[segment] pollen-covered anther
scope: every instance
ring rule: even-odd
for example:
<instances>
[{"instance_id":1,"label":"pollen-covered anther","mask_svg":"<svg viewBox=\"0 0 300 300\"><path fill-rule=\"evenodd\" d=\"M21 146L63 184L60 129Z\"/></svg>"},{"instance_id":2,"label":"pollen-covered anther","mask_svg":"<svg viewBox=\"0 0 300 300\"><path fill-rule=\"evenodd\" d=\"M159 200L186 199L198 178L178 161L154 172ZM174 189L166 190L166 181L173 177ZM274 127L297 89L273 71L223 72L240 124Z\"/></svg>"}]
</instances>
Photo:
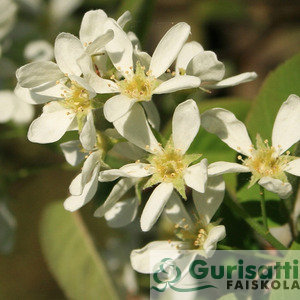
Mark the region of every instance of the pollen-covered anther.
<instances>
[{"instance_id":1,"label":"pollen-covered anther","mask_svg":"<svg viewBox=\"0 0 300 300\"><path fill-rule=\"evenodd\" d=\"M138 164L140 163L140 160L136 160L135 163Z\"/></svg>"}]
</instances>

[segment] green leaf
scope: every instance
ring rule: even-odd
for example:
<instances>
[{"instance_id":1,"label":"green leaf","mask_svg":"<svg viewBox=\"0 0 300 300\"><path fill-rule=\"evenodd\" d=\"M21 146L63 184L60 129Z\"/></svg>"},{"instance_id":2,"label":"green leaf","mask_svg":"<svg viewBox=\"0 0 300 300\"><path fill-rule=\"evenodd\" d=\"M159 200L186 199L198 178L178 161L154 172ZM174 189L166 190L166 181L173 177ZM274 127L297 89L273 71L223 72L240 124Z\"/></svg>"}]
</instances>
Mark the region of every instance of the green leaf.
<instances>
[{"instance_id":1,"label":"green leaf","mask_svg":"<svg viewBox=\"0 0 300 300\"><path fill-rule=\"evenodd\" d=\"M103 262L93 243L93 242L79 214L80 213L70 213L65 211L61 202L56 202L50 204L45 210L42 217L40 231L40 239L43 252L46 260L52 273L68 298L73 299L99 299L108 300L119 299Z\"/></svg>"},{"instance_id":2,"label":"green leaf","mask_svg":"<svg viewBox=\"0 0 300 300\"><path fill-rule=\"evenodd\" d=\"M267 77L251 109L247 118L246 123L249 133L254 138L259 132L263 139L270 139L275 118L280 107L290 94L295 94L300 95L300 87L299 83L300 79L299 71L300 67L300 53L299 53L281 65Z\"/></svg>"},{"instance_id":3,"label":"green leaf","mask_svg":"<svg viewBox=\"0 0 300 300\"><path fill-rule=\"evenodd\" d=\"M292 250L300 250L300 243L299 243L295 241L294 241L289 249Z\"/></svg>"}]
</instances>

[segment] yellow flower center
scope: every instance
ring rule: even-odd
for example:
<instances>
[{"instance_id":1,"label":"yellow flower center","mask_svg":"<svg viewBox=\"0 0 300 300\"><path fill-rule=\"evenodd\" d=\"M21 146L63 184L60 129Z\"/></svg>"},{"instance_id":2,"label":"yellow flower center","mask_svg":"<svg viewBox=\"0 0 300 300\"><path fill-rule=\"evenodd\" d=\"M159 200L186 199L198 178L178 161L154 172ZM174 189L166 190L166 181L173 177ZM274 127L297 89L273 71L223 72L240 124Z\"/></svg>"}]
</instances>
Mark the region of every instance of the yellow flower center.
<instances>
[{"instance_id":1,"label":"yellow flower center","mask_svg":"<svg viewBox=\"0 0 300 300\"><path fill-rule=\"evenodd\" d=\"M250 170L252 172L252 176L250 186L263 177L270 177L284 181L282 182L287 182L287 178L284 172L287 163L294 159L290 156L288 151L286 155L280 155L279 157L277 150L273 146L269 147L268 140L262 141L260 135L257 135L256 142L257 149L251 149L251 154L248 158L243 161L243 165L247 166ZM237 157L240 159L242 157Z\"/></svg>"},{"instance_id":2,"label":"yellow flower center","mask_svg":"<svg viewBox=\"0 0 300 300\"><path fill-rule=\"evenodd\" d=\"M169 141L163 150L163 152L159 152L156 154L151 154L147 159L154 171L153 176L149 179L144 188L146 188L161 182L172 183L174 187L185 200L186 198L185 189L184 172L189 165L201 157L201 154L183 154L181 150L175 149L173 145L172 139L171 137Z\"/></svg>"},{"instance_id":3,"label":"yellow flower center","mask_svg":"<svg viewBox=\"0 0 300 300\"><path fill-rule=\"evenodd\" d=\"M135 99L139 101L150 101L154 90L160 85L161 81L151 75L149 71L145 73L145 67L141 66L138 61L136 64L136 69L134 73L130 75L126 78L117 82L120 88L122 94L130 98Z\"/></svg>"},{"instance_id":4,"label":"yellow flower center","mask_svg":"<svg viewBox=\"0 0 300 300\"><path fill-rule=\"evenodd\" d=\"M183 241L189 243L192 248L195 249L203 249L203 246L208 236L208 234L210 230L213 226L212 224L206 224L199 219L197 218L196 223L195 221L194 225L192 229L188 224L184 224L186 221L184 217L179 223L175 225L175 235Z\"/></svg>"},{"instance_id":5,"label":"yellow flower center","mask_svg":"<svg viewBox=\"0 0 300 300\"><path fill-rule=\"evenodd\" d=\"M66 108L71 109L76 113L81 113L85 112L91 108L91 102L90 98L89 93L87 90L80 86L79 86L77 82L71 80L71 84L68 91L67 89L62 95L65 98L62 103Z\"/></svg>"},{"instance_id":6,"label":"yellow flower center","mask_svg":"<svg viewBox=\"0 0 300 300\"><path fill-rule=\"evenodd\" d=\"M157 174L161 177L162 181L167 182L168 182L172 181L175 177L179 177L182 176L183 171L186 167L183 161L183 157L180 150L179 150L169 147L160 155L153 157L152 164L155 169Z\"/></svg>"}]
</instances>

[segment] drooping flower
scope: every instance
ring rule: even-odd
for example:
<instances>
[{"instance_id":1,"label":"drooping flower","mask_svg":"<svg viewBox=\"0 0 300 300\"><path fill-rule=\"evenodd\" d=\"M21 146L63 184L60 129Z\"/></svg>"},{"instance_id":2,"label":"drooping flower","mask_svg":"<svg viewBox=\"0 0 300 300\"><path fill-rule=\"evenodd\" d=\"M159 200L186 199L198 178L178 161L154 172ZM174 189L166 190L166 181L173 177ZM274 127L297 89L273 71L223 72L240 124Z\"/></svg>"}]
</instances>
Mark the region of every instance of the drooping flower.
<instances>
[{"instance_id":1,"label":"drooping flower","mask_svg":"<svg viewBox=\"0 0 300 300\"><path fill-rule=\"evenodd\" d=\"M97 190L98 184L98 180L99 172L101 167L108 167L104 162L104 158L106 154L106 142L103 135L99 133L97 135L97 140L93 148L88 150L84 148L80 141L71 141L64 143L60 145L63 152L67 161L70 165L75 166L85 159L86 159L83 165L81 173L76 176L72 182L69 189L71 196L66 199L64 203L65 210L73 211L77 210L90 201L94 196Z\"/></svg>"},{"instance_id":2,"label":"drooping flower","mask_svg":"<svg viewBox=\"0 0 300 300\"><path fill-rule=\"evenodd\" d=\"M204 193L207 179L207 160L203 159L201 162L191 165L201 157L201 154L185 154L198 132L200 125L200 115L196 103L192 100L188 100L177 106L174 113L172 123L172 135L167 145L163 148L158 142L154 136L144 115L143 109L139 106L134 106L131 111L129 118L125 116L114 122L114 124L119 133L132 143L150 153L144 162L138 161L135 163L125 165L119 169L106 170L100 173L99 181L113 181L119 177L140 179L149 178L144 187L149 187L158 184L152 193L143 211L141 218L141 227L144 232L150 230L161 214L174 189L186 200L185 185L202 193Z\"/></svg>"},{"instance_id":3,"label":"drooping flower","mask_svg":"<svg viewBox=\"0 0 300 300\"><path fill-rule=\"evenodd\" d=\"M109 166L104 162L106 154L117 153L120 147L116 147L114 146L122 144L122 154L125 156L133 154L134 150L132 146L125 142L119 143L113 146L109 138L109 134L106 130L104 133L97 133L97 141L93 149L86 150L79 141L71 141L61 144L61 148L69 165L75 166L85 159L81 173L75 177L71 184L69 189L71 194L72 195L65 200L64 204L65 210L74 211L79 209L93 199L98 187L98 178L100 170L109 168ZM137 197L123 198L124 194L138 182L134 179L124 180L125 186L121 180L118 185L116 185L109 195L106 201L101 208L97 209L94 216L99 217L105 216L107 223L111 227L121 227L127 225L135 219L139 205L139 201Z\"/></svg>"},{"instance_id":4,"label":"drooping flower","mask_svg":"<svg viewBox=\"0 0 300 300\"><path fill-rule=\"evenodd\" d=\"M185 252L192 260L197 253L206 256L211 256L216 248L218 242L225 238L226 234L225 227L217 222L210 223L212 219L223 200L225 189L225 184L221 176L209 177L206 192L201 194L193 190L193 202L197 212L192 215L189 213L176 193L173 192L165 210L166 214L175 225L174 233L181 241L157 241L147 244L144 248L133 250L131 254L131 262L133 269L141 273L151 273L150 258L151 251L156 250L163 250L164 257L169 257L168 250L175 255L174 259L176 260L176 251L178 251L177 258L180 256L181 260L184 254L181 250L197 250L197 252Z\"/></svg>"},{"instance_id":5,"label":"drooping flower","mask_svg":"<svg viewBox=\"0 0 300 300\"><path fill-rule=\"evenodd\" d=\"M119 94L107 100L104 106L104 113L107 120L113 122L120 118L129 111L135 103L146 103L150 102L153 94L162 94L174 92L180 90L198 87L200 84L200 78L193 76L189 76L175 77L169 76L165 73L176 58L179 52L186 41L190 33L190 26L185 23L178 23L169 30L160 41L153 54L152 58L144 52L140 51L137 47L132 45L132 34L115 36L114 40L124 47L124 49L121 60L119 57L120 56L115 48L108 49L106 46L107 52L112 62L119 73L118 75L113 74L111 78L115 81Z\"/></svg>"},{"instance_id":6,"label":"drooping flower","mask_svg":"<svg viewBox=\"0 0 300 300\"><path fill-rule=\"evenodd\" d=\"M201 80L201 88L206 89L216 89L223 88L236 85L254 80L258 75L254 72L248 72L224 79L225 71L225 67L223 63L218 60L216 54L211 51L205 51L201 45L194 41L185 44L182 48L179 54L177 59L175 68L177 76L187 75L198 76Z\"/></svg>"},{"instance_id":7,"label":"drooping flower","mask_svg":"<svg viewBox=\"0 0 300 300\"><path fill-rule=\"evenodd\" d=\"M9 121L13 121L15 123L20 124L24 124L29 123L33 119L34 115L34 110L32 105L25 102L16 95L13 91L7 90L0 90L0 123L4 123Z\"/></svg>"},{"instance_id":8,"label":"drooping flower","mask_svg":"<svg viewBox=\"0 0 300 300\"><path fill-rule=\"evenodd\" d=\"M272 137L272 146L269 145L267 140L263 141L259 134L257 135L256 142L256 147L253 146L246 129L245 125L235 117L233 113L221 108L215 108L207 111L202 114L202 125L208 132L216 134L220 139L233 149L247 157L245 160L241 156L237 157L242 161L242 164L223 162L217 162L210 165L208 172L211 175L217 175L234 172L252 172L250 187L257 182L266 189L277 194L282 198L286 198L292 193L292 187L287 178L285 172L298 176L300 176L300 159L296 157L290 156L288 149L300 139L300 125L299 121L300 111L300 98L295 95L290 95L282 105L278 112L273 128Z\"/></svg>"}]
</instances>

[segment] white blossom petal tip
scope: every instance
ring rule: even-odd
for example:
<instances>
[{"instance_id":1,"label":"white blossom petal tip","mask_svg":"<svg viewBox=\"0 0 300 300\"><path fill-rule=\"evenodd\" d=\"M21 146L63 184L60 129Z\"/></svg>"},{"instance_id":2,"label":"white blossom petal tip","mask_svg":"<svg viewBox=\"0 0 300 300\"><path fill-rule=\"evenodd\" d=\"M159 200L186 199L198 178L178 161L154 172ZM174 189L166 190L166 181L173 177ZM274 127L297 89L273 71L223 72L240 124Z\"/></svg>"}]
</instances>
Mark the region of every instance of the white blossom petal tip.
<instances>
[{"instance_id":1,"label":"white blossom petal tip","mask_svg":"<svg viewBox=\"0 0 300 300\"><path fill-rule=\"evenodd\" d=\"M187 151L193 141L199 130L200 126L200 116L198 108L196 102L191 99L182 103L177 106L173 115L172 124L172 136L175 149L180 149L184 153Z\"/></svg>"},{"instance_id":2,"label":"white blossom petal tip","mask_svg":"<svg viewBox=\"0 0 300 300\"><path fill-rule=\"evenodd\" d=\"M225 109L219 108L214 108L204 112L201 116L201 120L202 124L206 131L215 134L224 142L230 147L238 152L243 154L247 156L251 156L252 143L249 137L247 130L245 126L242 122L237 119L233 113Z\"/></svg>"},{"instance_id":3,"label":"white blossom petal tip","mask_svg":"<svg viewBox=\"0 0 300 300\"><path fill-rule=\"evenodd\" d=\"M141 220L141 229L144 231L149 231L160 216L166 204L170 197L173 190L173 185L170 183L160 183L154 190L148 200L142 213Z\"/></svg>"}]
</instances>

